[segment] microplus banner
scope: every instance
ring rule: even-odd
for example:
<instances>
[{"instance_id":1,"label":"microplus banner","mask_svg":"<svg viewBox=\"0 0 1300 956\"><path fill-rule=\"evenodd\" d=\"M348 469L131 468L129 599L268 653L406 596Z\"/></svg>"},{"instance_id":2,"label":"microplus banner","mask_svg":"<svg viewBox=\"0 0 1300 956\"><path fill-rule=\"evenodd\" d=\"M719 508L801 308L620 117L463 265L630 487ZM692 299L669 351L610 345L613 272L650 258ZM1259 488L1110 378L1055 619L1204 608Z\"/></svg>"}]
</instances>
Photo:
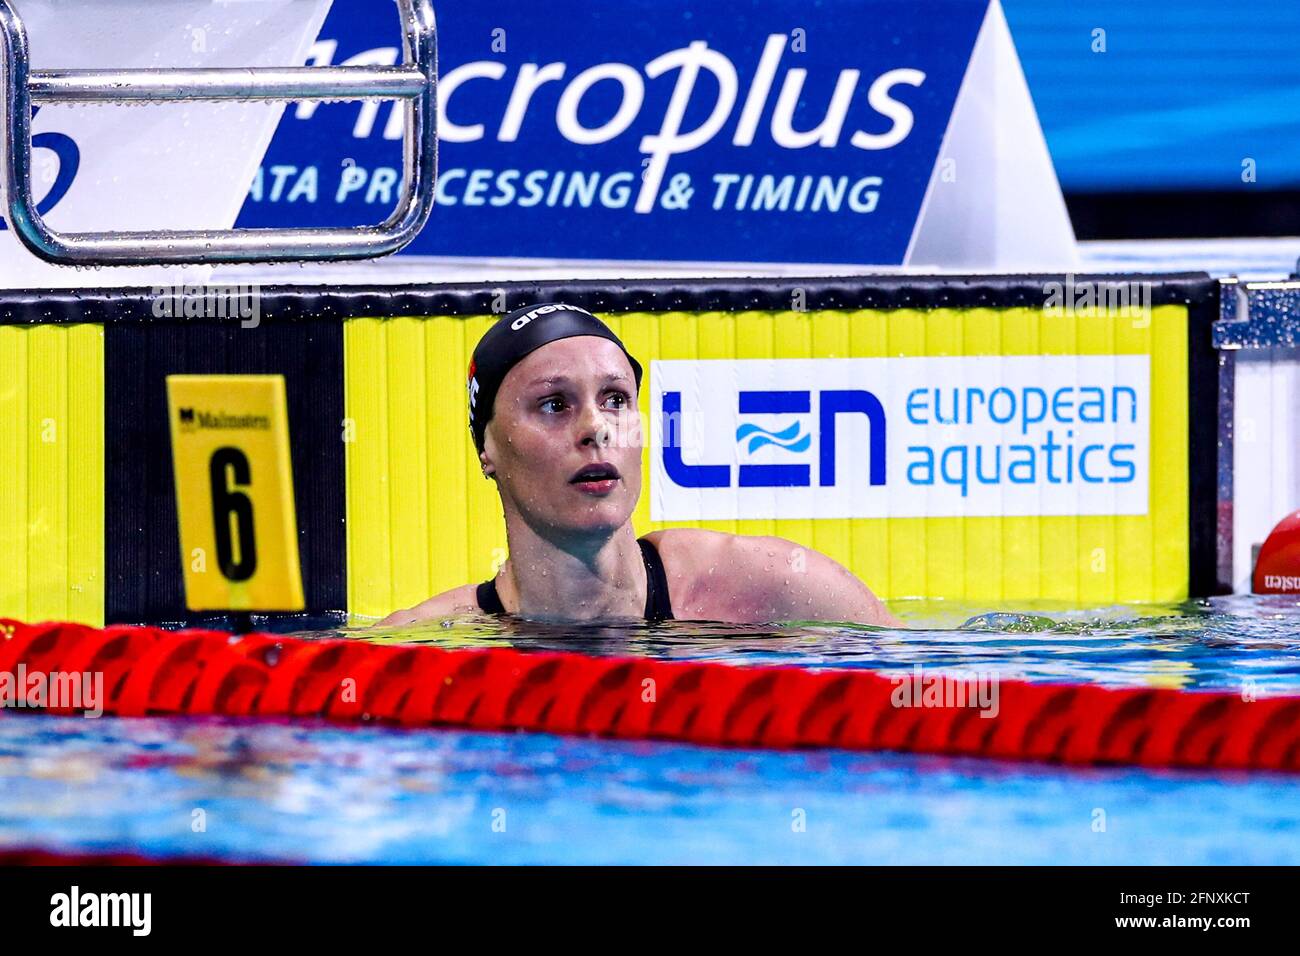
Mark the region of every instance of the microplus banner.
<instances>
[{"instance_id":1,"label":"microplus banner","mask_svg":"<svg viewBox=\"0 0 1300 956\"><path fill-rule=\"evenodd\" d=\"M1071 267L1073 235L1001 9L987 0L767 0L703 4L689 0L499 0L438 0L440 175L432 220L406 252L434 256L613 261ZM239 217L240 226L359 225L383 220L400 189L402 111L392 103L301 104L286 111ZM400 61L398 22L384 0L335 0L307 65L388 64Z\"/></svg>"},{"instance_id":2,"label":"microplus banner","mask_svg":"<svg viewBox=\"0 0 1300 956\"><path fill-rule=\"evenodd\" d=\"M657 521L731 519L1087 515L1145 515L1148 510L1150 431L1150 358L1144 355L1027 356L653 361L651 371L651 519Z\"/></svg>"}]
</instances>

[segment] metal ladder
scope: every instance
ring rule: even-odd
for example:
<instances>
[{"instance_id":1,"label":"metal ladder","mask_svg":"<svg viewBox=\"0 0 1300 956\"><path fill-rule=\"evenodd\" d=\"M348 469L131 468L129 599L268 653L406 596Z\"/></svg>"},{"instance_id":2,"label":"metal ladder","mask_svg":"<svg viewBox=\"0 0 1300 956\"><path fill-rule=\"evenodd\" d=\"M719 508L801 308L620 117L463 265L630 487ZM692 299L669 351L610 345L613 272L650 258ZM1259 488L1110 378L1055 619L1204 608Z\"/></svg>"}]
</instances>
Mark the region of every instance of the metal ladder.
<instances>
[{"instance_id":1,"label":"metal ladder","mask_svg":"<svg viewBox=\"0 0 1300 956\"><path fill-rule=\"evenodd\" d=\"M45 261L70 265L117 265L255 263L373 258L394 252L409 244L427 221L434 202L437 163L436 30L432 0L397 0L403 27L404 63L394 66L31 71L26 28L9 0L0 0L0 96L3 100L0 134L0 180L9 224L27 248ZM32 197L31 114L32 104L225 101L315 101L383 99L404 101L403 184L396 210L380 225L343 228L300 228L57 233L45 224Z\"/></svg>"}]
</instances>

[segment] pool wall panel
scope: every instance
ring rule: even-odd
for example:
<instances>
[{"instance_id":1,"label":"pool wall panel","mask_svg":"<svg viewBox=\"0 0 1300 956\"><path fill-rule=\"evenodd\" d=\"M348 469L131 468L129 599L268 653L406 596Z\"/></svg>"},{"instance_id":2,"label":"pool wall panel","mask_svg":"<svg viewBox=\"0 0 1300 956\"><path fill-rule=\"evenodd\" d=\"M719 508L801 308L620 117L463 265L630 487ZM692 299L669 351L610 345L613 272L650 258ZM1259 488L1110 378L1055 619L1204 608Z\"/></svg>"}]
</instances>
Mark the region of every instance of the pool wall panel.
<instances>
[{"instance_id":1,"label":"pool wall panel","mask_svg":"<svg viewBox=\"0 0 1300 956\"><path fill-rule=\"evenodd\" d=\"M1117 601L1175 601L1189 594L1187 367L1188 307L1181 303L1156 306L1148 317L1051 316L1029 309L833 310L801 312L601 312L648 369L658 360L1027 355L1149 355L1152 412L1147 515L1134 515L650 521L650 496L644 492L632 519L639 534L678 525L742 533L776 535L825 552L854 571L884 598L923 596L978 601L1049 599L1092 606ZM349 410L364 438L348 446L350 486L349 544L352 568L388 569L405 560L403 572L353 573L350 610L374 617L451 588L491 576L506 553L505 526L492 485L483 482L462 415L439 419L433 410L462 409L465 377L448 372L440 381L419 372L427 357L411 342L393 337L409 320L353 320L346 323L349 361ZM450 326L441 318L426 321L436 353L459 356L463 368L489 316ZM431 522L420 500L439 497L446 518ZM471 515L472 532L457 536L458 515ZM640 412L649 421L649 389L642 388ZM643 488L650 489L648 453L643 458Z\"/></svg>"},{"instance_id":2,"label":"pool wall panel","mask_svg":"<svg viewBox=\"0 0 1300 956\"><path fill-rule=\"evenodd\" d=\"M286 380L294 493L304 588L308 610L338 609L346 600L344 524L342 331L338 322L263 322L256 328L242 328L238 321L192 320L188 321L114 322L107 325L105 347L106 425L106 569L105 618L109 623L162 621L199 623L206 619L185 609L165 382L169 374L283 374Z\"/></svg>"},{"instance_id":3,"label":"pool wall panel","mask_svg":"<svg viewBox=\"0 0 1300 956\"><path fill-rule=\"evenodd\" d=\"M1214 581L1216 356L1210 344L1210 324L1218 315L1219 285L1204 275L1134 276L1154 289L1150 321L1044 315L1044 283L1065 277L862 277L845 279L588 281L507 284L499 286L261 287L261 326L252 330L226 320L158 318L158 290L0 292L0 547L0 614L29 620L58 617L93 623L197 620L184 611L163 381L168 372L277 373L287 376L298 522L309 614L374 617L494 573L507 554L496 486L482 477L466 423L465 371L472 348L499 312L531 302L565 300L606 318L651 373L656 360L1143 354L1151 357L1152 424L1148 515L735 519L652 524L648 484L633 519L638 532L691 523L744 534L777 534L828 553L888 597L927 596L979 601L1055 598L1080 604L1170 600L1208 592ZM649 389L642 390L641 412L648 417Z\"/></svg>"},{"instance_id":4,"label":"pool wall panel","mask_svg":"<svg viewBox=\"0 0 1300 956\"><path fill-rule=\"evenodd\" d=\"M75 620L97 625L103 622L104 572L104 488L103 329L96 324L0 326L0 491L0 609L27 620Z\"/></svg>"}]
</instances>

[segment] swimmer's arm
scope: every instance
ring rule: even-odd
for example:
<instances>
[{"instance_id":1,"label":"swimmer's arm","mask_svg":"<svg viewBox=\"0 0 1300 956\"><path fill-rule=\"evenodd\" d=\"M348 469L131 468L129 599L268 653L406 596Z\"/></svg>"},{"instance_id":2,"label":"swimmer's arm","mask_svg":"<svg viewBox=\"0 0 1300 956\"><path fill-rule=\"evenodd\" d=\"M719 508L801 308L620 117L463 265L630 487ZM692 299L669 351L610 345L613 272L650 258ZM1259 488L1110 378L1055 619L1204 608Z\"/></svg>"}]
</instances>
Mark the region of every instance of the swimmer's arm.
<instances>
[{"instance_id":1,"label":"swimmer's arm","mask_svg":"<svg viewBox=\"0 0 1300 956\"><path fill-rule=\"evenodd\" d=\"M395 611L380 621L376 626L384 626L410 624L423 620L444 618L479 611L476 595L476 585L469 584L444 592L410 608Z\"/></svg>"},{"instance_id":2,"label":"swimmer's arm","mask_svg":"<svg viewBox=\"0 0 1300 956\"><path fill-rule=\"evenodd\" d=\"M783 538L766 536L734 536L729 544L730 558L738 569L744 568L742 589L748 592L747 602L759 617L768 621L817 620L860 623L891 627L904 626L859 578L842 565L824 554Z\"/></svg>"}]
</instances>

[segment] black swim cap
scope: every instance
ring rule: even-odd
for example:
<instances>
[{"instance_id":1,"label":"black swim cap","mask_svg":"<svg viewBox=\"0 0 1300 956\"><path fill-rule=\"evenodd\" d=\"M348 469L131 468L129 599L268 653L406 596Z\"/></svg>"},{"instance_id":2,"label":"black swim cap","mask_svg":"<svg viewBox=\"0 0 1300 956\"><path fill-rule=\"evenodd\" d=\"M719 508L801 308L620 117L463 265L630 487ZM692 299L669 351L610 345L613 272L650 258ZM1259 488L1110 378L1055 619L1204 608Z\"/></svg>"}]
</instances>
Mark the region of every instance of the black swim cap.
<instances>
[{"instance_id":1,"label":"black swim cap","mask_svg":"<svg viewBox=\"0 0 1300 956\"><path fill-rule=\"evenodd\" d=\"M495 397L508 371L531 352L553 341L576 336L598 336L612 341L622 349L633 370L637 387L641 386L642 370L640 364L629 354L618 336L599 319L582 308L562 303L545 303L518 309L503 317L486 332L475 348L468 372L469 423L477 451L483 451L485 429L492 416Z\"/></svg>"}]
</instances>

